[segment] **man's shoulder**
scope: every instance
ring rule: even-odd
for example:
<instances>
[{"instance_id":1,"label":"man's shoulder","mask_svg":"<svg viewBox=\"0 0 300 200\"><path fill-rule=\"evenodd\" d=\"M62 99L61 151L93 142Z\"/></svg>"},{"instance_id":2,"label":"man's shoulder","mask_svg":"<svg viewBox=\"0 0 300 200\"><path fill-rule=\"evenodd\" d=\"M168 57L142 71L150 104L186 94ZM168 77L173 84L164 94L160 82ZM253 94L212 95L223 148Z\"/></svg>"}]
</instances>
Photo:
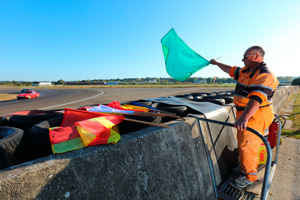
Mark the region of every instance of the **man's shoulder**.
<instances>
[{"instance_id":1,"label":"man's shoulder","mask_svg":"<svg viewBox=\"0 0 300 200\"><path fill-rule=\"evenodd\" d=\"M265 63L264 65L262 65L259 71L256 75L254 79L254 81L262 82L261 83L262 85L267 84L267 85L272 84L270 85L274 84L276 85L275 89L279 83L277 78L270 70Z\"/></svg>"},{"instance_id":2,"label":"man's shoulder","mask_svg":"<svg viewBox=\"0 0 300 200\"><path fill-rule=\"evenodd\" d=\"M266 64L263 64L260 69L259 73L261 74L265 73L269 74L273 74L272 73L269 69Z\"/></svg>"}]
</instances>

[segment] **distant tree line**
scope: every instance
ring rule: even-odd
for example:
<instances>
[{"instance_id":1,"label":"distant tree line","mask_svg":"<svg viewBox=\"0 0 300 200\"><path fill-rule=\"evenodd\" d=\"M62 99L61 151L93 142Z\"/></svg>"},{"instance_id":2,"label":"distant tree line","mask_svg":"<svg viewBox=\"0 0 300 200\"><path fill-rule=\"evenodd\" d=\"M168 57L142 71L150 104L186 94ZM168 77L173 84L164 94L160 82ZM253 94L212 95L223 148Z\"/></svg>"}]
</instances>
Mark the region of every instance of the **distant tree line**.
<instances>
[{"instance_id":1,"label":"distant tree line","mask_svg":"<svg viewBox=\"0 0 300 200\"><path fill-rule=\"evenodd\" d=\"M65 81L61 79L57 81L53 81L51 85L102 85L106 84L110 82L114 82L122 84L182 84L187 83L185 84L196 83L206 83L211 84L209 83L226 84L233 84L237 82L234 79L230 78L208 77L210 78L197 77L193 77L189 78L185 81L181 82L182 81L176 81L175 79L171 78L163 78L148 77L144 78L129 78L119 79L121 78L113 79L98 79L88 80L90 79L85 80L69 81ZM292 83L293 85L298 84L300 77L285 76L281 76L276 78L282 83ZM19 81L14 81L16 80L12 81L0 81L0 85L4 85L25 86L31 86L33 82Z\"/></svg>"},{"instance_id":2,"label":"distant tree line","mask_svg":"<svg viewBox=\"0 0 300 200\"><path fill-rule=\"evenodd\" d=\"M300 77L285 76L279 76L281 77L277 77L280 82L291 82L295 79Z\"/></svg>"},{"instance_id":3,"label":"distant tree line","mask_svg":"<svg viewBox=\"0 0 300 200\"><path fill-rule=\"evenodd\" d=\"M31 86L33 82L19 81L15 81L15 80L13 81L0 81L0 85L6 85L21 86Z\"/></svg>"},{"instance_id":4,"label":"distant tree line","mask_svg":"<svg viewBox=\"0 0 300 200\"><path fill-rule=\"evenodd\" d=\"M199 83L199 81L202 83L212 83L214 82L214 78L198 78L194 77L190 78L185 81L177 81L172 78L153 78L147 77L145 78L138 78L110 79L101 79L72 81L67 81L63 84L71 85L75 85L76 84L81 85L85 84L86 85L90 85L94 84L99 85L108 84L106 83L114 82L122 84L172 84L193 83ZM236 81L231 78L216 78L216 83L235 83Z\"/></svg>"},{"instance_id":5,"label":"distant tree line","mask_svg":"<svg viewBox=\"0 0 300 200\"><path fill-rule=\"evenodd\" d=\"M300 85L300 78L297 78L292 81L292 85Z\"/></svg>"}]
</instances>

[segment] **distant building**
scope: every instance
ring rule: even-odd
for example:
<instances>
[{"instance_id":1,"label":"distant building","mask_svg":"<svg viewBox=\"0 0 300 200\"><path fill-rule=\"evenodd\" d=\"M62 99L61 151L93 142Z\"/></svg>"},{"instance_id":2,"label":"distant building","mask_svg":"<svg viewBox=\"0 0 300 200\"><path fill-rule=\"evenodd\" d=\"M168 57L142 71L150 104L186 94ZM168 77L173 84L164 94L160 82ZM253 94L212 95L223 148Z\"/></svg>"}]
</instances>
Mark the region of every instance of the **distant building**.
<instances>
[{"instance_id":1,"label":"distant building","mask_svg":"<svg viewBox=\"0 0 300 200\"><path fill-rule=\"evenodd\" d=\"M152 79L154 80L149 80L148 83L156 83L157 81L157 79Z\"/></svg>"},{"instance_id":2,"label":"distant building","mask_svg":"<svg viewBox=\"0 0 300 200\"><path fill-rule=\"evenodd\" d=\"M106 85L106 82L101 82L103 81L97 82L89 82L83 81L85 82L68 82L65 84L70 85Z\"/></svg>"},{"instance_id":3,"label":"distant building","mask_svg":"<svg viewBox=\"0 0 300 200\"><path fill-rule=\"evenodd\" d=\"M34 82L33 81L32 86L52 86L52 83L50 82Z\"/></svg>"},{"instance_id":4,"label":"distant building","mask_svg":"<svg viewBox=\"0 0 300 200\"><path fill-rule=\"evenodd\" d=\"M279 83L282 84L291 84L293 82L291 81L283 80L279 80Z\"/></svg>"},{"instance_id":5,"label":"distant building","mask_svg":"<svg viewBox=\"0 0 300 200\"><path fill-rule=\"evenodd\" d=\"M205 80L196 80L198 81L194 81L194 83L207 83L207 81Z\"/></svg>"},{"instance_id":6,"label":"distant building","mask_svg":"<svg viewBox=\"0 0 300 200\"><path fill-rule=\"evenodd\" d=\"M117 82L108 82L107 85L119 85L121 83Z\"/></svg>"}]
</instances>

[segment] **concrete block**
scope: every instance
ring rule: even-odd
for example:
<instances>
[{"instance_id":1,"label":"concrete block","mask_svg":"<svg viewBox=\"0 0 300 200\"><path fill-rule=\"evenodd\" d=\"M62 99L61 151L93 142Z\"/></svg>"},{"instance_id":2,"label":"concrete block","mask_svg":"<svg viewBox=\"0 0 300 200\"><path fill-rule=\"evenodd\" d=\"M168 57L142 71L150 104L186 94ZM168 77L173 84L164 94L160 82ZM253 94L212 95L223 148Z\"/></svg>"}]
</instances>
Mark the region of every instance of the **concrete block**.
<instances>
[{"instance_id":1,"label":"concrete block","mask_svg":"<svg viewBox=\"0 0 300 200\"><path fill-rule=\"evenodd\" d=\"M288 102L290 95L296 93L299 89L300 87L298 86L282 86L284 87L279 87L277 88L273 97L273 108L275 113L279 114Z\"/></svg>"},{"instance_id":2,"label":"concrete block","mask_svg":"<svg viewBox=\"0 0 300 200\"><path fill-rule=\"evenodd\" d=\"M203 142L195 119L187 119L187 122L179 121L173 121L169 123L170 128L161 128L153 127L139 131L124 135L117 145L108 145L89 147L62 154L53 155L1 171L0 176L0 199L105 199L214 199L215 195L212 186L212 182Z\"/></svg>"},{"instance_id":3,"label":"concrete block","mask_svg":"<svg viewBox=\"0 0 300 200\"><path fill-rule=\"evenodd\" d=\"M237 161L237 152L236 129L201 121L200 126L195 118L187 117L185 122L180 120L175 120L167 123L171 128L152 127L123 135L120 141L115 145L104 145L85 148L62 154L52 155L5 169L0 170L0 199L133 199L213 199L217 199L214 192L213 177L218 187L224 181ZM235 119L235 108L231 105L225 105L225 111L218 105L216 111L203 115L199 113L198 116L233 123ZM273 100L274 112L279 113L286 103L290 94L297 91L300 87L279 87L275 93ZM211 173L211 168L207 159L211 158L214 177ZM207 146L209 158L205 155ZM202 110L207 110L205 106ZM210 106L209 111L213 110Z\"/></svg>"}]
</instances>

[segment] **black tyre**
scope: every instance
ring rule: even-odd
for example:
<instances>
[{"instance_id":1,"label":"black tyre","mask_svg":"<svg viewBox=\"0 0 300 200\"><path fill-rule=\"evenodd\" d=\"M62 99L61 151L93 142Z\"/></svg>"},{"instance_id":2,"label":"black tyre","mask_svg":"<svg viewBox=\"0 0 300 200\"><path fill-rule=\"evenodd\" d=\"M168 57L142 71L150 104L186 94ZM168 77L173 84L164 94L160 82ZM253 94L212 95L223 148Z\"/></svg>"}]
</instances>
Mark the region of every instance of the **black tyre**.
<instances>
[{"instance_id":1,"label":"black tyre","mask_svg":"<svg viewBox=\"0 0 300 200\"><path fill-rule=\"evenodd\" d=\"M0 146L0 169L3 169L8 167L11 166L7 158L6 153Z\"/></svg>"},{"instance_id":2,"label":"black tyre","mask_svg":"<svg viewBox=\"0 0 300 200\"><path fill-rule=\"evenodd\" d=\"M217 92L217 96L224 95L227 93L225 92Z\"/></svg>"},{"instance_id":3,"label":"black tyre","mask_svg":"<svg viewBox=\"0 0 300 200\"><path fill-rule=\"evenodd\" d=\"M189 94L185 94L183 95L176 95L175 97L183 98L190 99L190 100L195 98L191 95Z\"/></svg>"},{"instance_id":4,"label":"black tyre","mask_svg":"<svg viewBox=\"0 0 300 200\"><path fill-rule=\"evenodd\" d=\"M183 96L188 99L194 99L193 95L189 94L184 94Z\"/></svg>"},{"instance_id":5,"label":"black tyre","mask_svg":"<svg viewBox=\"0 0 300 200\"><path fill-rule=\"evenodd\" d=\"M0 126L7 126L8 124L8 120L4 117L0 117Z\"/></svg>"},{"instance_id":6,"label":"black tyre","mask_svg":"<svg viewBox=\"0 0 300 200\"><path fill-rule=\"evenodd\" d=\"M121 135L124 134L132 132L146 128L152 126L152 125L145 124L133 122L127 121L123 121L122 123L118 124L118 128ZM126 118L142 121L156 123L156 124L160 124L162 122L162 118L158 116L126 116Z\"/></svg>"},{"instance_id":7,"label":"black tyre","mask_svg":"<svg viewBox=\"0 0 300 200\"><path fill-rule=\"evenodd\" d=\"M186 110L187 112L187 106L174 106L162 107L158 106L157 109L168 112L173 113L177 115L182 115Z\"/></svg>"},{"instance_id":8,"label":"black tyre","mask_svg":"<svg viewBox=\"0 0 300 200\"><path fill-rule=\"evenodd\" d=\"M210 94L210 95L202 97L202 99L219 99L221 98L216 95L212 94Z\"/></svg>"},{"instance_id":9,"label":"black tyre","mask_svg":"<svg viewBox=\"0 0 300 200\"><path fill-rule=\"evenodd\" d=\"M33 115L14 115L9 118L9 126L20 128L24 130L26 132L34 125L42 121L53 118L61 116L63 116L63 113L55 112L54 113L50 113Z\"/></svg>"},{"instance_id":10,"label":"black tyre","mask_svg":"<svg viewBox=\"0 0 300 200\"><path fill-rule=\"evenodd\" d=\"M203 99L204 96L194 96L194 99Z\"/></svg>"},{"instance_id":11,"label":"black tyre","mask_svg":"<svg viewBox=\"0 0 300 200\"><path fill-rule=\"evenodd\" d=\"M153 102L149 100L145 100L141 99L141 100L134 101L134 102L147 106L151 106L151 105ZM133 103L128 103L131 104Z\"/></svg>"},{"instance_id":12,"label":"black tyre","mask_svg":"<svg viewBox=\"0 0 300 200\"><path fill-rule=\"evenodd\" d=\"M160 103L157 108L158 109L166 112L175 114L181 117L184 117L188 115L191 111L187 106L176 105L172 105ZM165 123L173 120L176 118L168 117L162 117L162 123Z\"/></svg>"},{"instance_id":13,"label":"black tyre","mask_svg":"<svg viewBox=\"0 0 300 200\"><path fill-rule=\"evenodd\" d=\"M182 116L182 117L187 115L188 109L188 107L186 106L175 105L171 105L167 104L159 103L157 107L158 110L159 108L159 110L167 112L176 114L177 115Z\"/></svg>"},{"instance_id":14,"label":"black tyre","mask_svg":"<svg viewBox=\"0 0 300 200\"><path fill-rule=\"evenodd\" d=\"M223 98L224 99L226 104L232 103L233 101L233 96L223 95L218 95L217 97Z\"/></svg>"},{"instance_id":15,"label":"black tyre","mask_svg":"<svg viewBox=\"0 0 300 200\"><path fill-rule=\"evenodd\" d=\"M18 164L22 163L24 156L26 157L23 144L22 142L24 133L24 131L18 128L5 126L1 126L0 129L0 168L4 168Z\"/></svg>"},{"instance_id":16,"label":"black tyre","mask_svg":"<svg viewBox=\"0 0 300 200\"><path fill-rule=\"evenodd\" d=\"M195 97L198 96L207 96L207 94L206 93L202 93L198 92L200 93L191 93L191 95Z\"/></svg>"},{"instance_id":17,"label":"black tyre","mask_svg":"<svg viewBox=\"0 0 300 200\"><path fill-rule=\"evenodd\" d=\"M28 138L29 150L31 157L31 159L36 159L44 156L51 155L52 153L51 145L49 135L49 128L52 127L60 126L62 122L63 118L63 116L46 120L45 120L31 127L28 133Z\"/></svg>"},{"instance_id":18,"label":"black tyre","mask_svg":"<svg viewBox=\"0 0 300 200\"><path fill-rule=\"evenodd\" d=\"M234 93L234 91L226 91L226 93L225 94L229 96L232 96Z\"/></svg>"},{"instance_id":19,"label":"black tyre","mask_svg":"<svg viewBox=\"0 0 300 200\"><path fill-rule=\"evenodd\" d=\"M201 102L209 102L214 103L220 105L225 105L226 101L225 103L225 99L216 97L213 98L212 96L211 98L209 97L205 98L199 99L194 99L194 101Z\"/></svg>"},{"instance_id":20,"label":"black tyre","mask_svg":"<svg viewBox=\"0 0 300 200\"><path fill-rule=\"evenodd\" d=\"M214 93L207 93L208 98L210 96L216 96L217 94L213 92Z\"/></svg>"}]
</instances>

